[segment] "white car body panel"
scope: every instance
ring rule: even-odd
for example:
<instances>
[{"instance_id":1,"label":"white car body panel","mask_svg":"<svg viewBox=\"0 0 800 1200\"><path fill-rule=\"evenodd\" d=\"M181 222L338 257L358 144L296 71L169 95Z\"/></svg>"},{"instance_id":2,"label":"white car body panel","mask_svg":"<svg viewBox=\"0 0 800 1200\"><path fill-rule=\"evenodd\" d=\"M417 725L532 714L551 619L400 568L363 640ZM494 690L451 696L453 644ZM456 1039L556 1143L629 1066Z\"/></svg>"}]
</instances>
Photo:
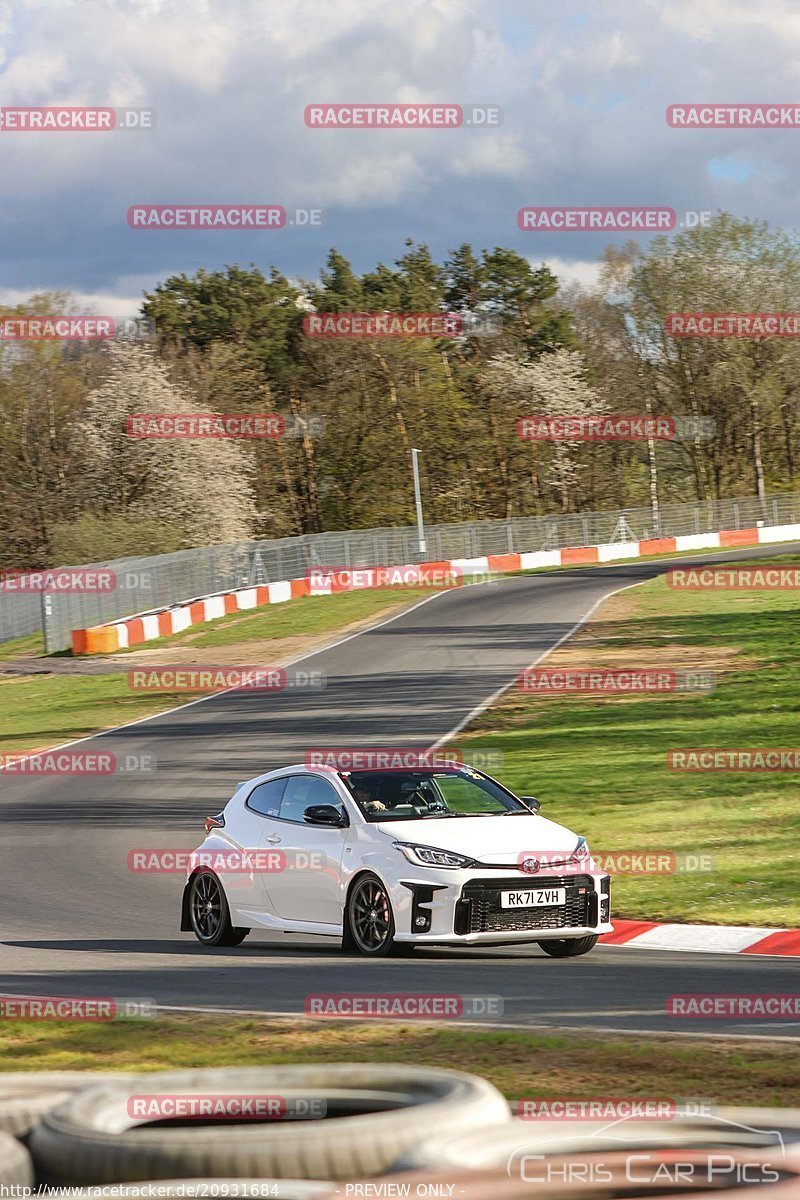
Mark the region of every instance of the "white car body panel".
<instances>
[{"instance_id":1,"label":"white car body panel","mask_svg":"<svg viewBox=\"0 0 800 1200\"><path fill-rule=\"evenodd\" d=\"M367 870L378 876L390 897L398 942L458 945L528 943L551 938L576 938L613 931L607 916L590 924L456 932L456 908L466 884L491 885L503 881L503 890L537 888L556 876L588 878L587 899L601 913L602 883L609 878L589 858L568 869L543 865L537 874L520 869L521 858L552 854L559 863L574 851L579 835L537 814L451 817L368 822L343 781L335 771L298 765L263 774L239 786L224 810L225 828L214 828L197 851L246 850L281 850L288 856L285 869L230 874L218 869L235 926L341 937L348 888L355 877ZM312 825L253 812L245 802L259 784L292 775L316 776L329 781L350 822L348 827ZM414 843L467 856L474 860L470 866L456 869L413 864L396 846L396 842ZM412 927L416 888L435 889L424 907L430 911L430 930L416 933ZM515 909L506 912L536 911Z\"/></svg>"}]
</instances>

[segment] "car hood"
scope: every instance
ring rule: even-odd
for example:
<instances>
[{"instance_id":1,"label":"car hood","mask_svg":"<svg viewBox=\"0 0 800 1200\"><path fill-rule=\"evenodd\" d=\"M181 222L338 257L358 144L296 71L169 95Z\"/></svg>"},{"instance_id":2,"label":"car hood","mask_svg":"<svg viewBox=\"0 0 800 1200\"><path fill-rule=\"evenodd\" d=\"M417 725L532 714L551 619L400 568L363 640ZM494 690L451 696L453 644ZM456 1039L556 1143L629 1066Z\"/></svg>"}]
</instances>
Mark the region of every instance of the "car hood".
<instances>
[{"instance_id":1,"label":"car hood","mask_svg":"<svg viewBox=\"0 0 800 1200\"><path fill-rule=\"evenodd\" d=\"M579 836L566 828L539 815L528 816L482 816L382 822L376 824L377 829L394 840L414 843L451 851L471 857L477 861L499 865L516 865L521 856L558 852L567 855L575 848Z\"/></svg>"}]
</instances>

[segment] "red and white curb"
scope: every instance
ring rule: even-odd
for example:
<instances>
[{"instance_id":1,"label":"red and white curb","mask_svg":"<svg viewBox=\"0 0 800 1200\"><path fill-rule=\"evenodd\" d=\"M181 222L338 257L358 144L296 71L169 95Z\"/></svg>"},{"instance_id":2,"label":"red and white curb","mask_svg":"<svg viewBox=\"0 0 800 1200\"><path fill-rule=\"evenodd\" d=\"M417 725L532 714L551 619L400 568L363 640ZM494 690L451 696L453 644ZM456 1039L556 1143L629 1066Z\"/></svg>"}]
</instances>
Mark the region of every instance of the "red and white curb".
<instances>
[{"instance_id":1,"label":"red and white curb","mask_svg":"<svg viewBox=\"0 0 800 1200\"><path fill-rule=\"evenodd\" d=\"M325 580L312 585L309 578L279 581L265 585L239 589L204 598L189 604L168 606L158 611L72 631L72 654L112 653L157 638L182 632L195 625L268 604L281 603L307 595L321 595L386 586L386 576L396 575L398 580L412 586L420 581L419 576L443 577L450 574L458 579L547 568L606 563L649 556L707 549L746 547L800 539L800 524L761 527L624 543L615 543L523 553L513 553L384 568L358 568L323 573Z\"/></svg>"},{"instance_id":2,"label":"red and white curb","mask_svg":"<svg viewBox=\"0 0 800 1200\"><path fill-rule=\"evenodd\" d=\"M613 919L614 931L599 938L602 944L645 949L710 953L768 955L800 957L800 930L730 926L679 924Z\"/></svg>"}]
</instances>

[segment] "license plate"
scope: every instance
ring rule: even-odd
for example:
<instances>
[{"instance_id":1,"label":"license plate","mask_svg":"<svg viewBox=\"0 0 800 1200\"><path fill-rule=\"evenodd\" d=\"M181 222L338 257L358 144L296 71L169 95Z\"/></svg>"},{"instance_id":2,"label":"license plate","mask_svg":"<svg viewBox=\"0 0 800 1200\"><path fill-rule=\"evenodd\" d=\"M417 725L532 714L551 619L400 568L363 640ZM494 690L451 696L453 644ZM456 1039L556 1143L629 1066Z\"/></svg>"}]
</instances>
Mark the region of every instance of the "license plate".
<instances>
[{"instance_id":1,"label":"license plate","mask_svg":"<svg viewBox=\"0 0 800 1200\"><path fill-rule=\"evenodd\" d=\"M500 908L520 908L564 905L566 901L566 888L550 888L548 889L533 889L500 893Z\"/></svg>"}]
</instances>

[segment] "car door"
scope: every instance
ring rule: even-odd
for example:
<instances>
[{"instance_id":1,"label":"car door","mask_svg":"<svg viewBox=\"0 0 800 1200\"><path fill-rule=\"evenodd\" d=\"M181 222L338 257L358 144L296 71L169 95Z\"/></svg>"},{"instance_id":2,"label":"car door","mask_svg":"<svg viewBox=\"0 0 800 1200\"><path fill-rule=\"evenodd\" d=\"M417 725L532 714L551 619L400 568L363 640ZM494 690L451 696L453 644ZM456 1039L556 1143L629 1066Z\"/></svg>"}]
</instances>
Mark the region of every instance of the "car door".
<instances>
[{"instance_id":1,"label":"car door","mask_svg":"<svg viewBox=\"0 0 800 1200\"><path fill-rule=\"evenodd\" d=\"M275 906L271 891L271 876L276 873L270 868L277 857L268 855L270 850L279 848L280 835L277 831L277 819L286 778L277 778L259 784L250 792L240 813L237 828L243 849L249 852L254 865L254 871L230 877L226 882L232 902L240 909L275 914Z\"/></svg>"},{"instance_id":2,"label":"car door","mask_svg":"<svg viewBox=\"0 0 800 1200\"><path fill-rule=\"evenodd\" d=\"M349 832L349 827L309 825L304 819L304 811L312 805L333 805L343 811L343 803L331 783L317 774L296 774L286 778L277 819L271 820L263 845L276 847L286 854L286 865L282 871L268 874L268 886L276 914L288 920L337 926L341 924L343 907L342 886L342 859ZM276 832L281 841L272 841Z\"/></svg>"}]
</instances>

